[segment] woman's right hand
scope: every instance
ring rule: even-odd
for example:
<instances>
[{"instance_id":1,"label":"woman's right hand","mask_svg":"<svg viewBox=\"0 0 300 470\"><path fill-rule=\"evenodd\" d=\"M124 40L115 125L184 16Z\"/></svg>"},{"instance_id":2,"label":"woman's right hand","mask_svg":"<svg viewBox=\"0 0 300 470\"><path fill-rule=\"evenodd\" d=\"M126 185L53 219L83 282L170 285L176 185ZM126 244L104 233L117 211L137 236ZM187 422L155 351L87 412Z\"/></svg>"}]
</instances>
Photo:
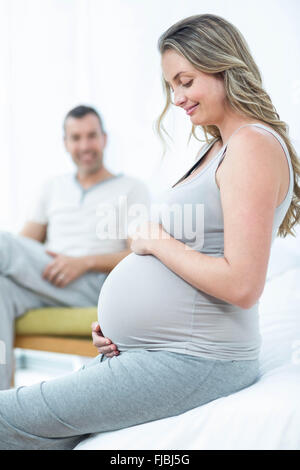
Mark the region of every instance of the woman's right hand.
<instances>
[{"instance_id":1,"label":"woman's right hand","mask_svg":"<svg viewBox=\"0 0 300 470\"><path fill-rule=\"evenodd\" d=\"M92 325L92 333L93 345L97 348L99 352L107 357L111 357L115 356L119 354L117 347L110 339L103 336L100 326L98 322L93 322Z\"/></svg>"}]
</instances>

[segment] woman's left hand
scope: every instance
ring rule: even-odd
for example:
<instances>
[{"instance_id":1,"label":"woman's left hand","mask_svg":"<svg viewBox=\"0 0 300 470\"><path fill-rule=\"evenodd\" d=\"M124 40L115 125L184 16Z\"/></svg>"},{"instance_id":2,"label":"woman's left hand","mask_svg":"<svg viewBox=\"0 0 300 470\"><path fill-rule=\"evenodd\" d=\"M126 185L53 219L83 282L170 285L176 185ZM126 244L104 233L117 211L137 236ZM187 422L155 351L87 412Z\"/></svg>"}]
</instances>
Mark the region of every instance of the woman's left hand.
<instances>
[{"instance_id":1,"label":"woman's left hand","mask_svg":"<svg viewBox=\"0 0 300 470\"><path fill-rule=\"evenodd\" d=\"M130 247L133 252L139 255L145 255L153 253L153 249L156 243L160 243L162 239L163 240L170 239L170 235L162 228L162 225L155 222L148 221L141 224L134 233L130 234L131 241L131 245Z\"/></svg>"}]
</instances>

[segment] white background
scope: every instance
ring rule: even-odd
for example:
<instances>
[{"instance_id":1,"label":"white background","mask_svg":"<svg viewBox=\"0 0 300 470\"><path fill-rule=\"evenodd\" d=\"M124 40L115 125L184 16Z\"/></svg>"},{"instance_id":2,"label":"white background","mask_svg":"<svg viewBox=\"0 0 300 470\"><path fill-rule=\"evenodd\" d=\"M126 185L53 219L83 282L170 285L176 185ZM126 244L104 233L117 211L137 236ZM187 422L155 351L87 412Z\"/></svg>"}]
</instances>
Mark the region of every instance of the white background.
<instances>
[{"instance_id":1,"label":"white background","mask_svg":"<svg viewBox=\"0 0 300 470\"><path fill-rule=\"evenodd\" d=\"M157 48L157 39L171 24L192 14L211 13L222 16L238 27L246 39L263 76L264 85L282 119L289 124L291 138L298 151L300 150L300 39L299 35L300 5L299 0L253 0L246 2L233 0L71 0L0 0L0 230L19 231L26 218L26 212L36 192L47 177L74 169L69 156L62 146L62 123L67 110L79 104L88 104L96 107L102 115L109 138L105 159L107 167L114 172L123 172L140 178L146 182L154 193L180 176L195 156L200 144L194 140L187 148L187 141L190 128L189 119L181 110L173 110L168 119L168 127L174 138L174 144L161 163L162 148L154 130L154 123L164 104L161 83L160 57Z\"/></svg>"}]
</instances>

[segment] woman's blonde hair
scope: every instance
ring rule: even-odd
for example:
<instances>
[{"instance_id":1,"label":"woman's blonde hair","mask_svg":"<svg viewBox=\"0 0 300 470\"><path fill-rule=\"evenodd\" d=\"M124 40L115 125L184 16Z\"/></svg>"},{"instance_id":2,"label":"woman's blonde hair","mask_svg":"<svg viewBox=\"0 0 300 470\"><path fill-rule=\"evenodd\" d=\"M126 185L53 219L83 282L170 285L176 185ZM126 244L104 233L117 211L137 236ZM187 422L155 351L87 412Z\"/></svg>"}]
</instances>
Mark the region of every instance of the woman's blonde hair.
<instances>
[{"instance_id":1,"label":"woman's blonde hair","mask_svg":"<svg viewBox=\"0 0 300 470\"><path fill-rule=\"evenodd\" d=\"M263 88L261 75L244 38L237 28L221 17L209 14L191 16L170 27L159 39L158 47L161 54L170 49L174 50L186 58L196 69L209 74L222 74L227 97L230 104L235 110L246 116L257 119L271 126L284 140L290 155L294 173L294 189L292 201L280 227L277 235L284 237L289 234L295 236L292 230L293 226L300 222L300 189L298 182L300 171L300 164L296 152L291 143L288 134L288 126L280 118L269 96ZM162 123L164 117L171 103L171 92L168 84L163 78L163 85L166 97L166 104L156 123L156 129L163 141L163 132L167 133ZM218 127L212 125L202 126L206 143L217 137L221 137ZM195 132L196 128L193 124L190 136L197 137Z\"/></svg>"}]
</instances>

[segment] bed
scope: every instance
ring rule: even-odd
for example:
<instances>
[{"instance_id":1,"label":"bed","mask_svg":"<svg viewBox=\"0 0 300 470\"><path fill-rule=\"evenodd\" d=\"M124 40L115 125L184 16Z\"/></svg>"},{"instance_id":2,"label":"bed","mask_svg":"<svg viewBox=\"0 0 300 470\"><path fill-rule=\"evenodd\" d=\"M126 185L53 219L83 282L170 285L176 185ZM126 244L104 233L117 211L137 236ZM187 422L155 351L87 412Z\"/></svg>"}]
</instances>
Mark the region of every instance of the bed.
<instances>
[{"instance_id":1,"label":"bed","mask_svg":"<svg viewBox=\"0 0 300 470\"><path fill-rule=\"evenodd\" d=\"M299 231L296 238L276 239L272 247L265 288L260 301L260 323L262 338L262 346L260 356L260 376L257 382L249 387L229 396L221 398L177 416L139 425L116 431L95 434L90 436L75 447L75 450L195 450L291 450L300 449L300 237Z\"/></svg>"}]
</instances>

